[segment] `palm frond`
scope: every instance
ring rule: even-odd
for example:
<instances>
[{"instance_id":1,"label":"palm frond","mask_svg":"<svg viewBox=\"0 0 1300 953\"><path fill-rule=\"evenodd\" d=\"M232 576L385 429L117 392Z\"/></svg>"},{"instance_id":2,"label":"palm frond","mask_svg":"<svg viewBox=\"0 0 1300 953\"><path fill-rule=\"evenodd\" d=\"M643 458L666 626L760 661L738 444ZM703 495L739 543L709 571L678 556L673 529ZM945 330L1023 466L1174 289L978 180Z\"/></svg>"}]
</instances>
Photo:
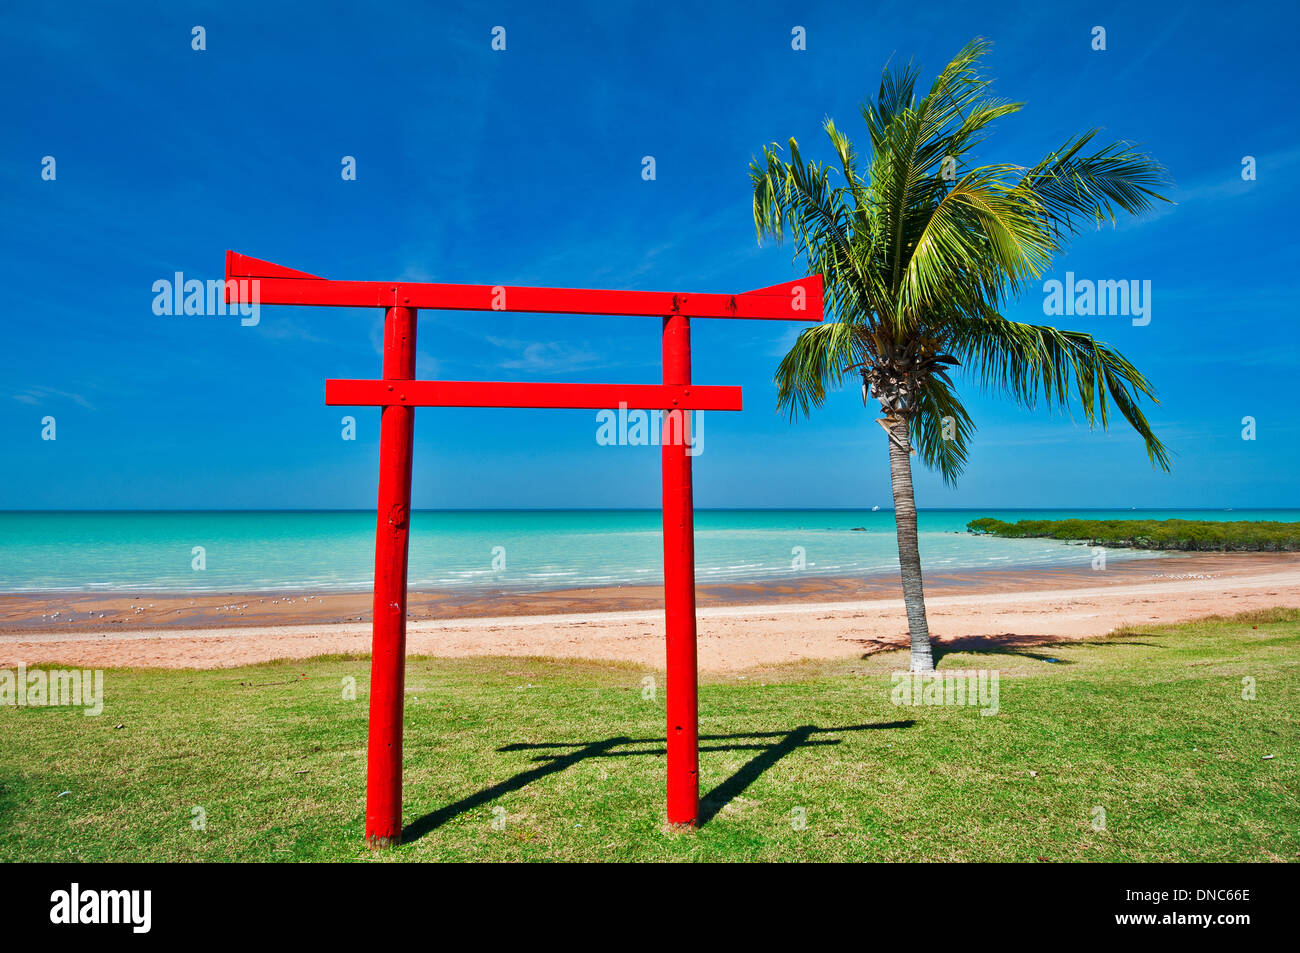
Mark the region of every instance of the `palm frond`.
<instances>
[{"instance_id":1,"label":"palm frond","mask_svg":"<svg viewBox=\"0 0 1300 953\"><path fill-rule=\"evenodd\" d=\"M910 429L912 444L927 467L938 470L945 484L954 487L967 462L970 442L976 428L972 419L950 385L939 377L931 377L922 392L920 412L910 420Z\"/></svg>"},{"instance_id":2,"label":"palm frond","mask_svg":"<svg viewBox=\"0 0 1300 953\"><path fill-rule=\"evenodd\" d=\"M999 316L954 319L949 326L948 346L983 387L1004 394L1030 410L1036 407L1040 399L1048 406L1067 410L1078 405L1090 426L1109 427L1109 397L1125 419L1143 439L1151 463L1169 471L1172 460L1168 448L1157 438L1137 403L1141 397L1160 403L1151 382L1117 350L1085 333L1011 321Z\"/></svg>"},{"instance_id":3,"label":"palm frond","mask_svg":"<svg viewBox=\"0 0 1300 953\"><path fill-rule=\"evenodd\" d=\"M901 321L910 315L942 306L942 298L978 292L978 298L996 305L1008 289L1015 291L1026 279L1039 277L1050 263L1055 244L1043 225L1042 210L1030 193L1020 192L1009 180L1015 167L1000 165L971 170L932 208L917 239L898 287L898 313Z\"/></svg>"},{"instance_id":4,"label":"palm frond","mask_svg":"<svg viewBox=\"0 0 1300 953\"><path fill-rule=\"evenodd\" d=\"M775 376L778 391L777 400L778 409L786 412L792 419L801 414L806 416L824 404L828 390L838 386L851 367L861 361L864 348L860 327L847 322L829 322L804 329L789 352L782 359Z\"/></svg>"},{"instance_id":5,"label":"palm frond","mask_svg":"<svg viewBox=\"0 0 1300 953\"><path fill-rule=\"evenodd\" d=\"M1134 216L1149 210L1153 201L1170 202L1158 190L1172 184L1167 172L1158 162L1124 142L1112 143L1089 155L1081 155L1082 151L1099 133L1093 129L1071 139L1026 171L1017 189L1041 204L1056 229L1073 233L1084 219L1096 226L1108 219L1114 226L1116 208Z\"/></svg>"}]
</instances>

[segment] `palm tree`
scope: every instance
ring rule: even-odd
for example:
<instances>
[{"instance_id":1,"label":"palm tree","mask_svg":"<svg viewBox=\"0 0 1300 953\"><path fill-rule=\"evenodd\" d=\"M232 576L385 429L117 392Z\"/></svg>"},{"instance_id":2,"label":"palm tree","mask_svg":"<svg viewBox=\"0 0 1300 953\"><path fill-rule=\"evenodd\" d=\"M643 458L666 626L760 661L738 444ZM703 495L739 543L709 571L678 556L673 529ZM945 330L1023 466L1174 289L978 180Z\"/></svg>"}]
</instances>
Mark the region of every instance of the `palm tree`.
<instances>
[{"instance_id":1,"label":"palm tree","mask_svg":"<svg viewBox=\"0 0 1300 953\"><path fill-rule=\"evenodd\" d=\"M1152 384L1120 353L1088 334L1007 320L1001 309L1043 274L1073 233L1115 218L1116 209L1135 215L1149 208L1167 179L1162 166L1124 141L1090 150L1096 129L1077 135L1033 165L973 165L973 152L998 118L1017 112L1023 104L993 98L977 67L989 44L977 39L960 51L919 99L914 65L884 71L877 99L861 106L872 150L864 166L849 139L829 119L823 124L837 158L833 165L803 160L792 137L786 162L775 143L750 164L757 237L793 238L795 255L824 276L827 309L833 320L804 330L777 370L778 406L794 418L824 404L827 391L854 373L861 376L864 404L870 394L879 403L888 442L900 568L910 634L912 671L931 671L933 662L924 601L910 456L914 453L952 486L964 468L974 426L949 373L958 365L979 385L1027 408L1080 406L1089 426L1108 426L1111 403L1143 439L1152 465L1169 470L1169 454L1138 407L1143 396L1157 402Z\"/></svg>"}]
</instances>

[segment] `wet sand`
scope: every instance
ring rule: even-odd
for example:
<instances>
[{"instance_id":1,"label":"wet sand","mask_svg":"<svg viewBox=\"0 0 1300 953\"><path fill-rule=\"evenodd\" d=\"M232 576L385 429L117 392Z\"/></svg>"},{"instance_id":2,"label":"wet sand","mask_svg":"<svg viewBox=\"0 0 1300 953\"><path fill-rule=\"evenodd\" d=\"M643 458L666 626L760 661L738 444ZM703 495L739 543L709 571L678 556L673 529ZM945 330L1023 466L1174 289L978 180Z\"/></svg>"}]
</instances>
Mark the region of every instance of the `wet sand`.
<instances>
[{"instance_id":1,"label":"wet sand","mask_svg":"<svg viewBox=\"0 0 1300 953\"><path fill-rule=\"evenodd\" d=\"M49 661L99 666L223 667L273 659L369 651L370 593L168 594L142 592L129 594L0 595L0 665ZM1300 554L1201 554L1110 562L1104 572L1084 568L984 571L927 575L927 601L933 635L951 647L995 642L1024 645L1098 635L1128 623L1169 622L1271 606L1300 606ZM478 591L411 593L408 652L435 655L523 655L592 658L662 664L662 595L658 587L610 587L529 593ZM801 659L849 657L906 644L906 626L897 576L860 579L812 577L769 583L699 586L700 668L720 672Z\"/></svg>"},{"instance_id":2,"label":"wet sand","mask_svg":"<svg viewBox=\"0 0 1300 953\"><path fill-rule=\"evenodd\" d=\"M138 592L26 594L0 594L0 636L39 632L99 631L115 633L127 630L190 629L368 622L372 613L371 592L285 591L241 593L167 593L142 590ZM1162 578L1187 578L1300 565L1298 554L1197 554L1109 562L1106 571L1094 571L1086 564L1071 568L983 570L955 573L926 573L926 594L957 592L1008 592L1105 586ZM410 620L524 616L650 610L663 607L662 589L657 585L512 592L488 589L412 591L407 602ZM700 607L851 601L902 597L897 574L865 577L792 576L785 580L756 583L698 584L697 603Z\"/></svg>"}]
</instances>

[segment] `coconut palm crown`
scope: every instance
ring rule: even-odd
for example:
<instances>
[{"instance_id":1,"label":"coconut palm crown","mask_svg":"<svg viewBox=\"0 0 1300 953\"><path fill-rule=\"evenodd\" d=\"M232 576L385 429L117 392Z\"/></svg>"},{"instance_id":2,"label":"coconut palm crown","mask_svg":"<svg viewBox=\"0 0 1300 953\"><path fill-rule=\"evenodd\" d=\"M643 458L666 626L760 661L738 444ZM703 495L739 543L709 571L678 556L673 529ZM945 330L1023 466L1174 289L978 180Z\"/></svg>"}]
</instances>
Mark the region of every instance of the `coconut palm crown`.
<instances>
[{"instance_id":1,"label":"coconut palm crown","mask_svg":"<svg viewBox=\"0 0 1300 953\"><path fill-rule=\"evenodd\" d=\"M828 322L804 330L777 369L778 407L794 417L811 413L847 376L861 376L864 397L878 401L888 441L901 570L915 671L934 668L922 589L910 458L913 453L953 485L966 464L975 427L952 380L957 367L974 384L1028 408L1078 408L1090 426L1108 427L1113 407L1141 437L1152 465L1168 470L1171 457L1138 406L1144 398L1158 403L1152 383L1117 351L1088 334L1009 320L1001 312L1040 278L1074 233L1115 221L1117 211L1137 215L1166 198L1157 191L1169 183L1163 167L1125 141L1095 148L1096 128L1074 137L1032 165L975 164L974 152L997 120L1021 110L1023 104L994 98L977 67L990 45L977 39L960 51L922 96L917 92L918 70L912 65L884 70L877 98L861 105L871 152L865 161L831 119L823 124L836 158L829 164L803 159L792 137L787 161L774 143L752 162L753 215L758 238L792 239L795 255L824 277Z\"/></svg>"}]
</instances>

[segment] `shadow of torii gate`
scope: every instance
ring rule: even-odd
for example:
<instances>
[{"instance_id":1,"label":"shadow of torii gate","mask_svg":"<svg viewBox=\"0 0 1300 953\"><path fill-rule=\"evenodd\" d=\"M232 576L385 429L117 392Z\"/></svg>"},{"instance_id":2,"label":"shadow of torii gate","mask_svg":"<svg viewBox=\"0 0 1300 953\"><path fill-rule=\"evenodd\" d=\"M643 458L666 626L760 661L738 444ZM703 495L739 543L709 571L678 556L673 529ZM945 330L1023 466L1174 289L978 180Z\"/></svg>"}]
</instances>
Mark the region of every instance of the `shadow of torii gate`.
<instances>
[{"instance_id":1,"label":"shadow of torii gate","mask_svg":"<svg viewBox=\"0 0 1300 953\"><path fill-rule=\"evenodd\" d=\"M691 384L690 318L762 319L819 322L823 319L822 277L817 275L737 295L331 280L229 251L226 256L225 302L385 309L382 380L326 380L326 404L381 406L380 454L374 587L365 838L374 847L394 845L401 839L402 735L407 604L407 574L414 407L425 406L605 409L616 407L665 411L661 439L666 645L667 769L667 819L670 824L694 825L699 821L696 636L692 472L686 411L742 409L741 388ZM416 316L420 308L432 309L661 317L662 321L662 385L646 385L415 380Z\"/></svg>"},{"instance_id":2,"label":"shadow of torii gate","mask_svg":"<svg viewBox=\"0 0 1300 953\"><path fill-rule=\"evenodd\" d=\"M587 760L599 758L654 757L666 754L666 739L616 736L595 741L514 743L495 749L498 753L538 753L531 759L536 766L440 808L413 821L403 832L403 840L414 841L464 813L492 803L501 797ZM701 826L711 820L764 773L788 755L800 749L838 746L844 739L837 737L814 737L866 731L907 729L916 724L912 719L828 727L802 725L786 731L765 731L702 735L697 738L701 742L714 742L700 747L703 752L757 752L752 759L715 787L702 799L696 823Z\"/></svg>"}]
</instances>

